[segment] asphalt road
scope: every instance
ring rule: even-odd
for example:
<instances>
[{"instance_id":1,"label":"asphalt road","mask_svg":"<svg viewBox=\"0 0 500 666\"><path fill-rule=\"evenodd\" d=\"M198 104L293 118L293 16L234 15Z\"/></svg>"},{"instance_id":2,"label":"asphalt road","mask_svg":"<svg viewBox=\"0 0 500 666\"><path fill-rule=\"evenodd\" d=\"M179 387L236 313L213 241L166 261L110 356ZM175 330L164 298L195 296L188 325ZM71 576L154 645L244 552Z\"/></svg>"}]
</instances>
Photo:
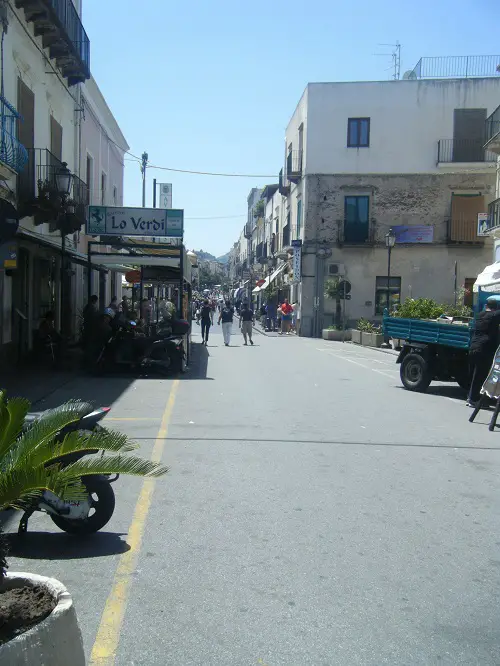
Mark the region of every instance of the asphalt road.
<instances>
[{"instance_id":1,"label":"asphalt road","mask_svg":"<svg viewBox=\"0 0 500 666\"><path fill-rule=\"evenodd\" d=\"M470 424L459 387L434 384L428 394L412 394L402 389L394 356L374 350L316 340L255 335L255 347L244 347L238 334L227 349L216 325L207 349L201 347L195 326L195 353L190 373L179 379L77 379L50 396L47 406L75 396L113 403L109 423L139 441L143 456L158 455L172 468L168 476L149 486L141 480L121 478L115 485L118 506L104 532L82 541L59 532L46 516L33 517L24 545L12 538L11 568L56 576L68 586L74 597L91 664L186 666L368 666L500 665L499 607L500 577L500 431L489 433L486 413Z\"/></svg>"}]
</instances>

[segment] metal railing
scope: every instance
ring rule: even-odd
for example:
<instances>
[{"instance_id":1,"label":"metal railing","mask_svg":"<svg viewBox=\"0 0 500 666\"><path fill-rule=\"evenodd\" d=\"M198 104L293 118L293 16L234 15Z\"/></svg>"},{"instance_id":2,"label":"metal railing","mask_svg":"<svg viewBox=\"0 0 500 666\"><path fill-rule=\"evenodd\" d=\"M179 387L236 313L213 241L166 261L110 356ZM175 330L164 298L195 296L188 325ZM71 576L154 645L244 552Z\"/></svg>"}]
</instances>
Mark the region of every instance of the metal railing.
<instances>
[{"instance_id":1,"label":"metal railing","mask_svg":"<svg viewBox=\"0 0 500 666\"><path fill-rule=\"evenodd\" d=\"M45 10L47 17L59 30L73 54L80 62L85 78L90 78L90 41L72 0L16 0L16 6L27 10L33 18L31 20L37 21L39 17L39 12L33 10L40 9ZM50 56L55 58L61 51L61 42L54 39L45 19L37 29L44 39L47 33L47 42L43 45L52 47L55 53Z\"/></svg>"},{"instance_id":2,"label":"metal railing","mask_svg":"<svg viewBox=\"0 0 500 666\"><path fill-rule=\"evenodd\" d=\"M338 244L347 244L358 245L373 244L375 241L375 221L371 218L369 222L364 223L360 222L353 222L343 219L337 220L338 226Z\"/></svg>"},{"instance_id":3,"label":"metal railing","mask_svg":"<svg viewBox=\"0 0 500 666\"><path fill-rule=\"evenodd\" d=\"M287 196L290 192L291 187L290 186L285 184L285 177L283 173L283 169L281 169L279 173L279 181L278 185L279 193L283 196Z\"/></svg>"},{"instance_id":4,"label":"metal railing","mask_svg":"<svg viewBox=\"0 0 500 666\"><path fill-rule=\"evenodd\" d=\"M450 243L469 243L484 244L484 238L477 235L477 226L478 228L477 220L455 219L450 219L447 220L448 231L447 236L447 241Z\"/></svg>"},{"instance_id":5,"label":"metal railing","mask_svg":"<svg viewBox=\"0 0 500 666\"><path fill-rule=\"evenodd\" d=\"M2 96L0 96L0 161L5 164L17 173L21 172L28 160L28 154L26 148L17 140L17 121L21 119L20 115L14 107Z\"/></svg>"},{"instance_id":6,"label":"metal railing","mask_svg":"<svg viewBox=\"0 0 500 666\"><path fill-rule=\"evenodd\" d=\"M467 78L490 77L500 76L500 56L494 55L477 55L475 56L457 56L425 57L421 58L410 74L409 78L423 79L430 78Z\"/></svg>"},{"instance_id":7,"label":"metal railing","mask_svg":"<svg viewBox=\"0 0 500 666\"><path fill-rule=\"evenodd\" d=\"M47 149L31 149L27 150L28 159L25 168L18 176L17 185L18 199L23 204L32 204L42 191L57 193L57 182L56 177L63 163ZM87 206L89 202L89 188L78 176L73 175L71 189L69 196L77 208Z\"/></svg>"},{"instance_id":8,"label":"metal railing","mask_svg":"<svg viewBox=\"0 0 500 666\"><path fill-rule=\"evenodd\" d=\"M495 136L500 133L500 106L495 109L495 110L486 120L486 128L485 130L486 138L485 142L487 142Z\"/></svg>"},{"instance_id":9,"label":"metal railing","mask_svg":"<svg viewBox=\"0 0 500 666\"><path fill-rule=\"evenodd\" d=\"M479 138L477 139L442 139L438 141L437 159L437 163L484 162L496 162L497 156L493 153L484 149L484 139Z\"/></svg>"},{"instance_id":10,"label":"metal railing","mask_svg":"<svg viewBox=\"0 0 500 666\"><path fill-rule=\"evenodd\" d=\"M294 176L301 175L302 171L302 160L303 150L293 150L288 153L286 163L286 173L288 178Z\"/></svg>"},{"instance_id":11,"label":"metal railing","mask_svg":"<svg viewBox=\"0 0 500 666\"><path fill-rule=\"evenodd\" d=\"M490 203L488 209L489 224L489 228L496 228L500 227L500 198Z\"/></svg>"}]
</instances>

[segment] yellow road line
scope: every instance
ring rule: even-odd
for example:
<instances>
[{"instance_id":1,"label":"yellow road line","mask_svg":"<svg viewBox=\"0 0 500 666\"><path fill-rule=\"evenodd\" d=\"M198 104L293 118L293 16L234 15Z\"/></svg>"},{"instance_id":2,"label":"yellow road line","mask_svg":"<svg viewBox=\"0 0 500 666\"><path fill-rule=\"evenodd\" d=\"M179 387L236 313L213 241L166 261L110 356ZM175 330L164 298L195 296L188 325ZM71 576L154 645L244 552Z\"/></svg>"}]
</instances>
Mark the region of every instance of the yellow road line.
<instances>
[{"instance_id":1,"label":"yellow road line","mask_svg":"<svg viewBox=\"0 0 500 666\"><path fill-rule=\"evenodd\" d=\"M146 520L150 508L156 480L145 478L137 502L127 538L130 549L121 555L119 561L112 588L106 602L96 639L91 653L90 666L110 666L114 664L133 574L139 557ZM152 453L151 460L155 462L161 461L179 383L176 379L172 386Z\"/></svg>"}]
</instances>

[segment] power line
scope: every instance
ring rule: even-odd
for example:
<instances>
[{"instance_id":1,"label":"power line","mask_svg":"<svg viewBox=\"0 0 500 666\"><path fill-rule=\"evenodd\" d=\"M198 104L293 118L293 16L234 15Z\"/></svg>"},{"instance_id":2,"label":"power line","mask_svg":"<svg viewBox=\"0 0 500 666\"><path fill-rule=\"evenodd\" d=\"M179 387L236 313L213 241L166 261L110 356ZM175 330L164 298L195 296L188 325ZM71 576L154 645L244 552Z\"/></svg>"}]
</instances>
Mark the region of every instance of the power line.
<instances>
[{"instance_id":1,"label":"power line","mask_svg":"<svg viewBox=\"0 0 500 666\"><path fill-rule=\"evenodd\" d=\"M255 174L227 173L213 172L209 172L190 170L179 169L175 168L158 166L154 165L148 165L148 168L169 171L199 175L217 176L226 177L260 178L276 178L275 174L271 175Z\"/></svg>"}]
</instances>

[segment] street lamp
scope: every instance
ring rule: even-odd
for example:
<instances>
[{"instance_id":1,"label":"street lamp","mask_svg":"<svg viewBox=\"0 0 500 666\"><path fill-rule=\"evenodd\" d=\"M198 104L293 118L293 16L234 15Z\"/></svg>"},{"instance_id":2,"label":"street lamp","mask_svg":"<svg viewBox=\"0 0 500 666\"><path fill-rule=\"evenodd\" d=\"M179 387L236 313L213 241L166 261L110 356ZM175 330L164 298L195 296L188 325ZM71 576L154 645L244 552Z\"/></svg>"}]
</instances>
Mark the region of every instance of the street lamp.
<instances>
[{"instance_id":1,"label":"street lamp","mask_svg":"<svg viewBox=\"0 0 500 666\"><path fill-rule=\"evenodd\" d=\"M395 244L396 240L396 235L392 228L391 228L385 236L385 244L388 250L388 258L387 281L387 287L386 306L389 313L390 311L390 285L391 263L391 251Z\"/></svg>"},{"instance_id":2,"label":"street lamp","mask_svg":"<svg viewBox=\"0 0 500 666\"><path fill-rule=\"evenodd\" d=\"M58 192L62 198L68 196L71 190L73 179L73 175L67 167L67 163L63 162L57 171L55 175L56 185Z\"/></svg>"}]
</instances>

